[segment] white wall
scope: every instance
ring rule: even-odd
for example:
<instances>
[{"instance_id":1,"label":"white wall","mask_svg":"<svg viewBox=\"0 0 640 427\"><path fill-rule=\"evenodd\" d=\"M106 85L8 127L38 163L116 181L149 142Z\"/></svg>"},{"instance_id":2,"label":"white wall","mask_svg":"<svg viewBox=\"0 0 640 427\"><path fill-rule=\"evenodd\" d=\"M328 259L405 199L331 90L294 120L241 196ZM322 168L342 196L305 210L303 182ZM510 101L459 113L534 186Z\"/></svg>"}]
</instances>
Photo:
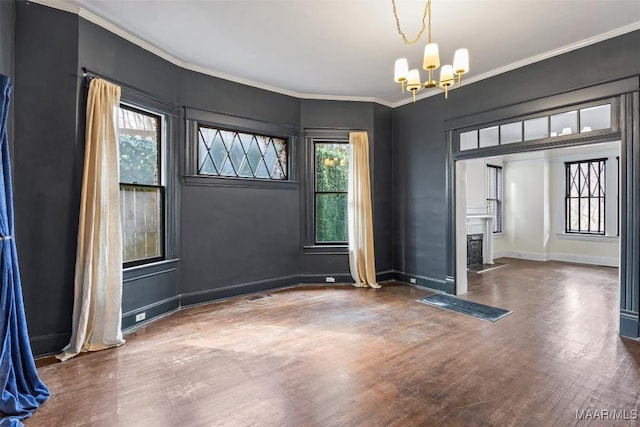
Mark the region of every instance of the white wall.
<instances>
[{"instance_id":1,"label":"white wall","mask_svg":"<svg viewBox=\"0 0 640 427\"><path fill-rule=\"evenodd\" d=\"M472 159L464 161L466 168L466 210L467 214L482 214L487 212L486 187L486 158L480 158L478 159Z\"/></svg>"},{"instance_id":2,"label":"white wall","mask_svg":"<svg viewBox=\"0 0 640 427\"><path fill-rule=\"evenodd\" d=\"M619 240L617 236L618 206L617 192L619 181L617 170L617 156L619 156L619 142L612 146L610 145L595 147L589 150L566 150L554 152L550 160L550 174L553 182L551 203L551 224L552 230L550 242L550 250L553 255L553 259L614 266L619 266ZM607 158L606 169L606 199L605 226L606 236L573 236L564 234L565 221L564 217L565 173L564 162L597 158Z\"/></svg>"},{"instance_id":3,"label":"white wall","mask_svg":"<svg viewBox=\"0 0 640 427\"><path fill-rule=\"evenodd\" d=\"M545 259L549 239L550 225L548 218L549 195L547 190L548 186L548 170L547 161L543 153L539 153L537 157L524 159L514 159L504 162L503 167L504 198L503 225L503 238L497 240L494 245L496 256L505 255L522 258L540 260Z\"/></svg>"},{"instance_id":4,"label":"white wall","mask_svg":"<svg viewBox=\"0 0 640 427\"><path fill-rule=\"evenodd\" d=\"M536 260L558 260L594 264L615 266L619 265L619 246L617 234L617 172L616 157L619 152L619 142L586 147L575 147L521 155L507 156L503 159L504 199L503 237L494 241L494 252L496 257L505 256ZM564 230L564 162L597 158L609 158L606 168L607 172L607 236L585 236L565 235Z\"/></svg>"}]
</instances>

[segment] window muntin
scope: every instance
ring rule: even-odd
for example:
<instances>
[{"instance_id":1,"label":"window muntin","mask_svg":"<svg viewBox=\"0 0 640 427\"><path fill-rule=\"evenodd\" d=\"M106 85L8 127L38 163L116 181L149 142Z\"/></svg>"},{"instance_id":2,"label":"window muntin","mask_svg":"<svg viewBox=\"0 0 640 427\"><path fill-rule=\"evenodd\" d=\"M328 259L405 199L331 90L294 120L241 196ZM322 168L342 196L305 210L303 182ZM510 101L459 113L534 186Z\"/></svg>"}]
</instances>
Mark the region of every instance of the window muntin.
<instances>
[{"instance_id":1,"label":"window muntin","mask_svg":"<svg viewBox=\"0 0 640 427\"><path fill-rule=\"evenodd\" d=\"M144 111L125 105L121 105L118 112L120 188L121 215L123 238L123 258L124 268L164 259L164 235L165 197L161 174L162 116Z\"/></svg>"},{"instance_id":2,"label":"window muntin","mask_svg":"<svg viewBox=\"0 0 640 427\"><path fill-rule=\"evenodd\" d=\"M256 179L283 180L288 180L287 157L287 139L280 138L263 135L246 133L206 126L198 125L198 174L227 177Z\"/></svg>"},{"instance_id":3,"label":"window muntin","mask_svg":"<svg viewBox=\"0 0 640 427\"><path fill-rule=\"evenodd\" d=\"M605 218L606 158L573 162L565 162L565 169L566 185L565 194L565 232L568 233L605 235Z\"/></svg>"},{"instance_id":4,"label":"window muntin","mask_svg":"<svg viewBox=\"0 0 640 427\"><path fill-rule=\"evenodd\" d=\"M348 175L350 155L350 149L347 142L332 142L314 141L313 147L314 151L314 204L315 244L346 244L348 240L347 217L347 205Z\"/></svg>"},{"instance_id":5,"label":"window muntin","mask_svg":"<svg viewBox=\"0 0 640 427\"><path fill-rule=\"evenodd\" d=\"M488 213L494 216L494 226L493 233L502 233L502 229L503 217L502 213L503 193L503 189L502 166L487 165L487 201Z\"/></svg>"}]
</instances>

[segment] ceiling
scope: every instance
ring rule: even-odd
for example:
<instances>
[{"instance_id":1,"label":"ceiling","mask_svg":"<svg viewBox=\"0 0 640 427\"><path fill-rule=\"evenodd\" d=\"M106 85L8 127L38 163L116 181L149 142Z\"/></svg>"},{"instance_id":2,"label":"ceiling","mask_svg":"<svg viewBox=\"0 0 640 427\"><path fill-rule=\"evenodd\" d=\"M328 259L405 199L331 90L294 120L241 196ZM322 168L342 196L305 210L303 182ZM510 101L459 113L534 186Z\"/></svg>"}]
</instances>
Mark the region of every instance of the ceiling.
<instances>
[{"instance_id":1,"label":"ceiling","mask_svg":"<svg viewBox=\"0 0 640 427\"><path fill-rule=\"evenodd\" d=\"M391 0L79 0L40 0L77 11L83 16L159 54L183 67L296 96L335 99L369 99L393 106L405 103L408 97L393 80L393 64L398 57L408 57L410 66L420 68L423 81L427 74L421 67L426 34L413 46L405 46L395 26ZM439 43L441 63L451 63L456 48L469 48L471 71L465 76L466 84L591 43L640 28L640 1L634 0L432 0L433 41ZM419 32L425 3L421 1L395 0L402 29L411 39Z\"/></svg>"}]
</instances>

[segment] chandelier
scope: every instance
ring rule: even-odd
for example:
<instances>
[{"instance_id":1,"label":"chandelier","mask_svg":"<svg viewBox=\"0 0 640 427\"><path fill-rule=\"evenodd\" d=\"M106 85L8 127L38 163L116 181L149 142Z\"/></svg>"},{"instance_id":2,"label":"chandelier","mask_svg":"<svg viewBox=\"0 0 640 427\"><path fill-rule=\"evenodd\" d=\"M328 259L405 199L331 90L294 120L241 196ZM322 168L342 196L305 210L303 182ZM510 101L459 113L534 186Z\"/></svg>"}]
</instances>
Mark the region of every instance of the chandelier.
<instances>
[{"instance_id":1,"label":"chandelier","mask_svg":"<svg viewBox=\"0 0 640 427\"><path fill-rule=\"evenodd\" d=\"M405 45L412 45L417 42L427 27L428 29L428 43L424 48L423 68L429 72L428 80L422 83L418 69L409 69L407 58L400 58L395 61L395 67L394 80L401 85L402 94L406 89L412 92L414 103L416 99L416 93L423 89L437 87L445 92L445 98L448 98L448 93L449 87L454 85L456 75L459 87L461 84L463 74L469 71L469 58L467 49L460 49L456 50L453 61L453 65L443 65L440 71L440 77L439 81L435 81L433 77L433 71L440 66L440 62L438 49L438 45L432 42L431 23L431 0L426 2L422 20L422 28L415 39L409 41L401 29L396 7L395 0L392 0L394 15L398 32L402 37ZM427 26L425 21L429 21Z\"/></svg>"}]
</instances>

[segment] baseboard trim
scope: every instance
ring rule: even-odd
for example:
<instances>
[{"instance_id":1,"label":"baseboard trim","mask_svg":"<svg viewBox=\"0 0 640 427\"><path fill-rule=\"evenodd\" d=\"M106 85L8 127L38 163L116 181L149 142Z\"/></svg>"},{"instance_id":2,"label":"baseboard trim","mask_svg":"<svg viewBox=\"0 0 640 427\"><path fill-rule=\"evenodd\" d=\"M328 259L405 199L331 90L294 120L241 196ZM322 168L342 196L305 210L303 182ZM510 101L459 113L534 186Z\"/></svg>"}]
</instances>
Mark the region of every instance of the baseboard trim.
<instances>
[{"instance_id":1,"label":"baseboard trim","mask_svg":"<svg viewBox=\"0 0 640 427\"><path fill-rule=\"evenodd\" d=\"M551 260L569 262L602 266L613 267L619 267L619 259L614 257L601 257L597 256L575 255L571 254L552 253L550 256Z\"/></svg>"},{"instance_id":2,"label":"baseboard trim","mask_svg":"<svg viewBox=\"0 0 640 427\"><path fill-rule=\"evenodd\" d=\"M554 253L522 252L524 251L499 251L494 254L494 258L506 257L520 259L535 261L559 261L593 265L613 267L619 267L619 262L618 258L612 257L605 257L581 255L572 254Z\"/></svg>"},{"instance_id":3,"label":"baseboard trim","mask_svg":"<svg viewBox=\"0 0 640 427\"><path fill-rule=\"evenodd\" d=\"M407 284L414 285L430 290L452 294L454 293L454 284L445 280L414 274L407 273L402 271L394 270L396 280ZM415 278L415 284L410 280Z\"/></svg>"},{"instance_id":4,"label":"baseboard trim","mask_svg":"<svg viewBox=\"0 0 640 427\"><path fill-rule=\"evenodd\" d=\"M41 358L60 353L65 346L69 344L71 336L71 332L66 332L64 333L60 333L38 336L30 338L30 341L32 352L35 358Z\"/></svg>"},{"instance_id":5,"label":"baseboard trim","mask_svg":"<svg viewBox=\"0 0 640 427\"><path fill-rule=\"evenodd\" d=\"M620 316L619 334L624 337L636 339L640 338L639 319L638 313L623 311L621 311Z\"/></svg>"},{"instance_id":6,"label":"baseboard trim","mask_svg":"<svg viewBox=\"0 0 640 427\"><path fill-rule=\"evenodd\" d=\"M301 284L318 283L328 283L330 284L334 282L326 282L326 277L333 277L336 283L347 283L351 284L355 282L354 281L350 273L332 273L328 274L303 274L299 275L299 281Z\"/></svg>"},{"instance_id":7,"label":"baseboard trim","mask_svg":"<svg viewBox=\"0 0 640 427\"><path fill-rule=\"evenodd\" d=\"M498 254L494 254L494 258L505 257L511 258L528 260L535 261L549 261L550 259L549 255L544 253L533 252L517 251L500 251Z\"/></svg>"},{"instance_id":8,"label":"baseboard trim","mask_svg":"<svg viewBox=\"0 0 640 427\"><path fill-rule=\"evenodd\" d=\"M153 303L136 309L123 314L122 319L122 329L123 333L128 333L153 321L170 313L178 310L180 305L180 299L178 295L170 298ZM146 314L145 320L138 322L135 319L136 315L143 312Z\"/></svg>"},{"instance_id":9,"label":"baseboard trim","mask_svg":"<svg viewBox=\"0 0 640 427\"><path fill-rule=\"evenodd\" d=\"M259 281L233 285L209 290L183 294L179 295L180 301L180 308L203 304L228 298L273 290L281 288L286 288L300 283L300 275L291 275Z\"/></svg>"}]
</instances>

